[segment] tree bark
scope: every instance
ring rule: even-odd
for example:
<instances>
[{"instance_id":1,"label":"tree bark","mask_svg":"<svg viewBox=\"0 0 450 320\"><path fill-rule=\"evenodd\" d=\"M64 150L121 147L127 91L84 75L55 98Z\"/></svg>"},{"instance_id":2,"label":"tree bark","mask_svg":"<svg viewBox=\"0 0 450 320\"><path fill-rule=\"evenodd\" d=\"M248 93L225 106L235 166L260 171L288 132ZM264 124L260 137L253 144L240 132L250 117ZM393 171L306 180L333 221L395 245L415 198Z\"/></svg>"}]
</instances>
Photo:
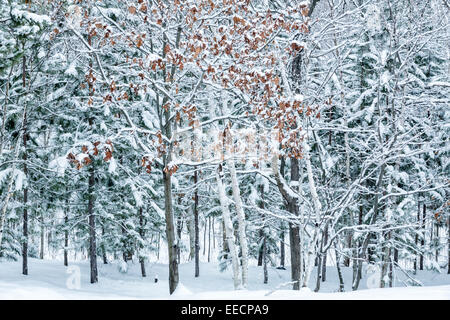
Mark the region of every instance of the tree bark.
<instances>
[{"instance_id":1,"label":"tree bark","mask_svg":"<svg viewBox=\"0 0 450 320\"><path fill-rule=\"evenodd\" d=\"M234 230L228 205L228 200L225 193L225 188L222 181L222 177L223 173L222 169L222 165L219 165L216 174L216 178L218 186L219 198L222 210L223 218L225 226L225 234L227 243L231 257L232 266L233 272L233 281L235 289L239 289L241 284L239 276L239 268L238 253L236 245L235 246Z\"/></svg>"},{"instance_id":2,"label":"tree bark","mask_svg":"<svg viewBox=\"0 0 450 320\"><path fill-rule=\"evenodd\" d=\"M210 262L211 250L211 216L209 216L208 219L208 263Z\"/></svg>"},{"instance_id":3,"label":"tree bark","mask_svg":"<svg viewBox=\"0 0 450 320\"><path fill-rule=\"evenodd\" d=\"M186 224L189 236L189 255L188 260L190 261L195 259L195 239L194 220L194 215L193 212L191 217L190 215L187 219Z\"/></svg>"},{"instance_id":4,"label":"tree bark","mask_svg":"<svg viewBox=\"0 0 450 320\"><path fill-rule=\"evenodd\" d=\"M336 242L335 243L334 247L335 247L336 263L337 270L339 281L339 292L344 292L345 290L344 286L344 282L341 269L340 266L340 256L338 252Z\"/></svg>"},{"instance_id":5,"label":"tree bark","mask_svg":"<svg viewBox=\"0 0 450 320\"><path fill-rule=\"evenodd\" d=\"M383 256L382 263L381 273L380 282L380 288L384 288L386 287L388 283L385 278L388 273L388 268L390 263L390 259L391 251L388 243L390 239L390 232L386 232L383 240L384 240Z\"/></svg>"},{"instance_id":6,"label":"tree bark","mask_svg":"<svg viewBox=\"0 0 450 320\"><path fill-rule=\"evenodd\" d=\"M262 266L263 264L263 249L262 242L260 246L259 245L258 253L257 266ZM263 231L261 228L258 232L259 237L260 241L264 238Z\"/></svg>"},{"instance_id":7,"label":"tree bark","mask_svg":"<svg viewBox=\"0 0 450 320\"><path fill-rule=\"evenodd\" d=\"M283 229L281 232L280 239L280 267L283 268L285 267L285 245L284 241L285 237L285 233Z\"/></svg>"},{"instance_id":8,"label":"tree bark","mask_svg":"<svg viewBox=\"0 0 450 320\"><path fill-rule=\"evenodd\" d=\"M40 235L40 252L39 256L41 260L44 259L44 254L45 236L44 218L44 213L42 212L40 219L41 234Z\"/></svg>"},{"instance_id":9,"label":"tree bark","mask_svg":"<svg viewBox=\"0 0 450 320\"><path fill-rule=\"evenodd\" d=\"M309 186L313 204L315 219L314 230L312 239L310 244L308 250L305 269L305 275L303 283L303 288L308 286L309 279L313 269L313 261L316 254L316 249L318 246L318 241L320 230L319 226L321 213L321 205L318 196L315 182L313 174L312 169L311 161L309 152L310 148L305 139L303 141L304 159L306 164L308 183Z\"/></svg>"},{"instance_id":10,"label":"tree bark","mask_svg":"<svg viewBox=\"0 0 450 320\"><path fill-rule=\"evenodd\" d=\"M299 290L300 288L301 273L300 262L301 258L299 225L294 225L291 223L289 224L290 234L291 260L291 280L296 281L293 285L293 290ZM299 166L298 159L294 158L291 158L291 181L298 183L299 179ZM289 205L289 211L296 216L300 215L299 214L299 210L297 200L296 198L291 198Z\"/></svg>"},{"instance_id":11,"label":"tree bark","mask_svg":"<svg viewBox=\"0 0 450 320\"><path fill-rule=\"evenodd\" d=\"M228 247L226 238L225 223L223 219L222 220L222 224L221 222L222 228L222 240L223 258L225 259L229 258L228 257L229 248Z\"/></svg>"},{"instance_id":12,"label":"tree bark","mask_svg":"<svg viewBox=\"0 0 450 320\"><path fill-rule=\"evenodd\" d=\"M103 264L108 264L106 250L104 242L104 240L101 242L103 242L101 247L102 251L102 254ZM105 229L103 224L102 226L102 239L106 238L105 237Z\"/></svg>"},{"instance_id":13,"label":"tree bark","mask_svg":"<svg viewBox=\"0 0 450 320\"><path fill-rule=\"evenodd\" d=\"M28 201L28 188L26 185L23 191L23 201L24 205L23 214L23 235L22 254L23 262L22 267L22 271L23 275L28 275L28 214L28 207L27 209ZM23 167L25 177L28 178L27 157L27 113L25 112L24 116L23 137L23 141L24 151L23 158L24 162ZM23 55L23 70L22 74L23 80L23 88L25 91L26 81L25 83L26 75L26 59Z\"/></svg>"},{"instance_id":14,"label":"tree bark","mask_svg":"<svg viewBox=\"0 0 450 320\"><path fill-rule=\"evenodd\" d=\"M327 255L327 251L325 251L324 253L323 251L322 262L322 282L325 282L326 280L326 271ZM328 241L328 223L325 227L324 234L324 238L323 242L325 245Z\"/></svg>"},{"instance_id":15,"label":"tree bark","mask_svg":"<svg viewBox=\"0 0 450 320\"><path fill-rule=\"evenodd\" d=\"M268 277L267 260L267 242L266 237L264 237L263 244L263 266L264 280L264 284L267 284L268 282Z\"/></svg>"},{"instance_id":16,"label":"tree bark","mask_svg":"<svg viewBox=\"0 0 450 320\"><path fill-rule=\"evenodd\" d=\"M96 241L95 222L94 205L95 197L94 193L95 181L95 174L94 163L92 162L89 168L88 192L89 196L88 208L89 224L89 235L90 233L89 242L89 246L90 268L90 283L97 283L98 281L97 257L96 250Z\"/></svg>"},{"instance_id":17,"label":"tree bark","mask_svg":"<svg viewBox=\"0 0 450 320\"><path fill-rule=\"evenodd\" d=\"M300 238L299 225L289 222L289 229L290 252L291 256L291 280L293 283L293 290L300 290L301 272L301 255ZM292 197L287 191L284 186L278 170L278 156L274 155L272 158L272 170L276 180L277 186L285 201L286 202L288 211L296 216L300 215L296 196ZM298 160L294 158L291 158L291 181L295 182L299 182L299 171Z\"/></svg>"},{"instance_id":18,"label":"tree bark","mask_svg":"<svg viewBox=\"0 0 450 320\"><path fill-rule=\"evenodd\" d=\"M199 200L198 195L198 191L197 187L196 187L194 195L194 236L195 234L194 241L194 248L195 270L195 277L199 277L200 272L199 263L200 242L199 237L199 219L198 204ZM194 174L194 184L197 185L198 176L197 175L197 171L195 171Z\"/></svg>"},{"instance_id":19,"label":"tree bark","mask_svg":"<svg viewBox=\"0 0 450 320\"><path fill-rule=\"evenodd\" d=\"M447 242L448 246L448 266L447 264L448 269L447 273L450 274L450 216L449 214L447 221L448 238Z\"/></svg>"},{"instance_id":20,"label":"tree bark","mask_svg":"<svg viewBox=\"0 0 450 320\"><path fill-rule=\"evenodd\" d=\"M423 204L422 219L421 224L422 228L421 243L421 252L422 252L423 252L425 244L425 231L426 213L426 205L424 202ZM423 254L421 253L420 257L419 269L422 270L423 270L424 264L424 258Z\"/></svg>"},{"instance_id":21,"label":"tree bark","mask_svg":"<svg viewBox=\"0 0 450 320\"><path fill-rule=\"evenodd\" d=\"M264 276L263 283L266 284L268 283L268 279L267 260L267 236L265 228L265 215L263 214L261 218L263 222L263 227L260 231L260 235L261 235L263 239L262 248L262 256L263 272ZM259 207L263 210L265 206L264 201L264 187L261 183L261 185L259 185L259 189L261 200L259 203Z\"/></svg>"},{"instance_id":22,"label":"tree bark","mask_svg":"<svg viewBox=\"0 0 450 320\"><path fill-rule=\"evenodd\" d=\"M182 218L180 214L177 219L177 224L176 228L177 232L177 246L176 244L177 250L177 259L179 265L181 262L181 244L182 226Z\"/></svg>"},{"instance_id":23,"label":"tree bark","mask_svg":"<svg viewBox=\"0 0 450 320\"><path fill-rule=\"evenodd\" d=\"M141 206L139 209L139 224L140 226L139 231L141 239L144 239L145 235L144 226L144 222L143 209ZM146 277L145 262L145 260L143 256L142 258L142 254L140 251L139 257L141 269L141 273L142 277ZM141 244L141 250L143 246Z\"/></svg>"},{"instance_id":24,"label":"tree bark","mask_svg":"<svg viewBox=\"0 0 450 320\"><path fill-rule=\"evenodd\" d=\"M437 246L436 245L435 257L435 261L438 262L439 258L439 251L440 239L439 230L439 226L436 222L436 236L435 234L436 241L435 239Z\"/></svg>"},{"instance_id":25,"label":"tree bark","mask_svg":"<svg viewBox=\"0 0 450 320\"><path fill-rule=\"evenodd\" d=\"M414 261L414 267L413 265L414 273L415 274L416 274L418 269L418 254L416 253ZM420 199L420 195L419 193L418 203L417 218L417 222L420 223L420 206L421 208ZM419 241L418 230L416 230L415 238L415 242L416 248L417 249Z\"/></svg>"},{"instance_id":26,"label":"tree bark","mask_svg":"<svg viewBox=\"0 0 450 320\"><path fill-rule=\"evenodd\" d=\"M169 289L170 295L176 290L179 280L178 266L177 255L177 249L175 233L174 219L172 207L171 175L167 170L163 170L164 189L165 205L166 232L166 236L168 245L169 267Z\"/></svg>"},{"instance_id":27,"label":"tree bark","mask_svg":"<svg viewBox=\"0 0 450 320\"><path fill-rule=\"evenodd\" d=\"M248 285L248 247L246 233L246 229L245 214L243 208L237 176L234 161L231 156L227 161L227 165L230 172L231 179L232 185L232 192L235 204L237 214L238 228L238 236L241 249L241 253L242 285L246 289Z\"/></svg>"},{"instance_id":28,"label":"tree bark","mask_svg":"<svg viewBox=\"0 0 450 320\"><path fill-rule=\"evenodd\" d=\"M68 266L68 239L69 241L68 232L68 213L67 200L66 203L66 208L64 216L64 224L65 228L64 233L64 266Z\"/></svg>"}]
</instances>

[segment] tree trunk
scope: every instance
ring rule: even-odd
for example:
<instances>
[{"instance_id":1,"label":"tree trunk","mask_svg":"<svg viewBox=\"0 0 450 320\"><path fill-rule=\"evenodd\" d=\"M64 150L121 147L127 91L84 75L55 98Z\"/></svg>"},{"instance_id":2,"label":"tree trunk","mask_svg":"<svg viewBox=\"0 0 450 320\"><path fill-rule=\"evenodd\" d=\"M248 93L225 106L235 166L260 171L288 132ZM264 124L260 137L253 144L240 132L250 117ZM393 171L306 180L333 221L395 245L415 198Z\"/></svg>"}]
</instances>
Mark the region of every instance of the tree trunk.
<instances>
[{"instance_id":1,"label":"tree trunk","mask_svg":"<svg viewBox=\"0 0 450 320\"><path fill-rule=\"evenodd\" d=\"M421 252L423 252L425 244L425 230L426 212L426 205L424 202L423 204L422 220L421 223L422 227L421 244ZM420 262L419 269L422 270L423 270L424 262L424 258L423 253L421 253L420 258Z\"/></svg>"},{"instance_id":2,"label":"tree trunk","mask_svg":"<svg viewBox=\"0 0 450 320\"><path fill-rule=\"evenodd\" d=\"M161 238L160 232L158 232L158 236L157 251L157 259L159 262L160 250L160 236Z\"/></svg>"},{"instance_id":3,"label":"tree trunk","mask_svg":"<svg viewBox=\"0 0 450 320\"><path fill-rule=\"evenodd\" d=\"M264 280L264 284L267 284L268 282L268 277L267 260L267 242L266 237L265 235L263 242L263 266Z\"/></svg>"},{"instance_id":4,"label":"tree trunk","mask_svg":"<svg viewBox=\"0 0 450 320\"><path fill-rule=\"evenodd\" d=\"M320 231L319 227L321 215L321 206L317 192L316 186L313 174L309 151L311 149L307 143L304 139L302 143L304 152L304 159L306 166L307 171L308 183L312 199L314 211L314 218L315 222L314 226L314 230L311 242L309 246L307 256L305 270L305 275L303 281L303 287L308 287L309 279L313 269L313 260L315 256L318 245L318 239Z\"/></svg>"},{"instance_id":5,"label":"tree trunk","mask_svg":"<svg viewBox=\"0 0 450 320\"><path fill-rule=\"evenodd\" d=\"M346 237L345 236L346 240L347 248L351 249L352 247L352 236L351 231L348 231ZM345 256L344 259L344 265L345 267L349 267L350 265L350 258L349 256Z\"/></svg>"},{"instance_id":6,"label":"tree trunk","mask_svg":"<svg viewBox=\"0 0 450 320\"><path fill-rule=\"evenodd\" d=\"M377 182L376 192L373 205L373 213L372 218L369 224L371 225L375 223L377 218L379 206L379 197L382 180L383 179L386 165L384 162L381 166L379 176ZM357 290L361 279L362 271L362 261L370 240L370 232L366 237L362 245L359 258L357 276L355 280L352 285L352 290Z\"/></svg>"},{"instance_id":7,"label":"tree trunk","mask_svg":"<svg viewBox=\"0 0 450 320\"><path fill-rule=\"evenodd\" d=\"M143 209L141 206L139 209L139 221L140 229L139 227L140 235L141 239L144 239L145 235L144 226L144 222ZM145 262L145 260L140 251L139 256L140 263L141 269L141 273L142 277L146 277ZM141 244L140 248L142 249L143 247Z\"/></svg>"},{"instance_id":8,"label":"tree trunk","mask_svg":"<svg viewBox=\"0 0 450 320\"><path fill-rule=\"evenodd\" d=\"M107 259L106 249L105 246L104 241L103 239L102 248L101 246L102 252L102 256L103 264L108 264ZM105 237L105 229L103 225L102 226L102 239L106 238Z\"/></svg>"},{"instance_id":9,"label":"tree trunk","mask_svg":"<svg viewBox=\"0 0 450 320\"><path fill-rule=\"evenodd\" d=\"M447 223L448 235L447 245L448 243L448 263L447 268L448 266L448 272L446 273L450 274L450 216L449 214L447 221L448 219Z\"/></svg>"},{"instance_id":10,"label":"tree trunk","mask_svg":"<svg viewBox=\"0 0 450 320\"><path fill-rule=\"evenodd\" d=\"M439 260L439 251L440 239L439 230L439 226L440 225L436 224L436 233L435 237L436 239L435 241L437 245L436 247L435 256L435 261L438 262Z\"/></svg>"},{"instance_id":11,"label":"tree trunk","mask_svg":"<svg viewBox=\"0 0 450 320\"><path fill-rule=\"evenodd\" d=\"M289 232L291 267L291 280L293 284L293 290L300 290L301 272L301 258L300 235L299 225L291 222L289 224ZM277 186L285 201L289 212L296 216L300 215L296 196L292 197L285 189L278 167L278 155L273 155L271 162L272 170L276 180ZM299 171L298 160L294 158L291 158L291 182L299 182ZM281 163L283 166L283 157Z\"/></svg>"},{"instance_id":12,"label":"tree trunk","mask_svg":"<svg viewBox=\"0 0 450 320\"><path fill-rule=\"evenodd\" d=\"M66 208L64 216L64 224L65 228L64 233L64 266L68 266L68 243L69 239L68 234L68 211L69 209L67 205L67 200L66 203Z\"/></svg>"},{"instance_id":13,"label":"tree trunk","mask_svg":"<svg viewBox=\"0 0 450 320\"><path fill-rule=\"evenodd\" d=\"M193 216L189 216L186 222L186 224L189 236L189 255L188 260L190 261L195 259L195 240L194 219L194 214L191 215Z\"/></svg>"},{"instance_id":14,"label":"tree trunk","mask_svg":"<svg viewBox=\"0 0 450 320\"><path fill-rule=\"evenodd\" d=\"M211 218L209 215L208 220L208 263L210 262L211 250Z\"/></svg>"},{"instance_id":15,"label":"tree trunk","mask_svg":"<svg viewBox=\"0 0 450 320\"><path fill-rule=\"evenodd\" d=\"M264 278L263 280L264 284L268 284L268 280L267 259L267 236L265 228L266 228L265 223L265 216L263 213L261 218L263 223L263 227L260 231L260 237L261 235L263 240L262 245L262 252L261 259L262 257L263 270ZM260 183L259 188L259 189L261 200L259 203L259 207L263 210L265 206L264 199L264 186Z\"/></svg>"},{"instance_id":16,"label":"tree trunk","mask_svg":"<svg viewBox=\"0 0 450 320\"><path fill-rule=\"evenodd\" d=\"M345 290L344 286L344 282L341 269L340 266L340 256L338 252L336 242L335 241L335 247L336 263L337 270L339 281L339 292L344 292Z\"/></svg>"},{"instance_id":17,"label":"tree trunk","mask_svg":"<svg viewBox=\"0 0 450 320\"><path fill-rule=\"evenodd\" d=\"M212 233L213 245L213 249L215 249L215 240L216 238L215 233L215 229L214 224L215 226L214 217L213 215L212 218Z\"/></svg>"},{"instance_id":18,"label":"tree trunk","mask_svg":"<svg viewBox=\"0 0 450 320\"><path fill-rule=\"evenodd\" d=\"M42 211L40 222L41 231L40 238L40 252L39 256L41 260L44 259L44 253L45 239L45 235L44 218L44 214Z\"/></svg>"},{"instance_id":19,"label":"tree trunk","mask_svg":"<svg viewBox=\"0 0 450 320\"><path fill-rule=\"evenodd\" d=\"M362 270L358 268L359 263L357 259L358 257L358 248L361 248L362 244L361 240L359 239L355 241L354 242L355 247L353 251L353 255L355 259L353 261L353 275L352 284L356 283L358 277L360 279L362 275ZM363 206L361 205L359 206L358 221L358 225L362 225L363 221Z\"/></svg>"},{"instance_id":20,"label":"tree trunk","mask_svg":"<svg viewBox=\"0 0 450 320\"><path fill-rule=\"evenodd\" d=\"M226 238L225 223L223 219L222 220L222 240L223 258L226 260L228 258L228 254L229 250Z\"/></svg>"},{"instance_id":21,"label":"tree trunk","mask_svg":"<svg viewBox=\"0 0 450 320\"><path fill-rule=\"evenodd\" d=\"M391 257L389 257L389 271L388 275L389 279L389 287L392 287L393 285L393 265Z\"/></svg>"},{"instance_id":22,"label":"tree trunk","mask_svg":"<svg viewBox=\"0 0 450 320\"><path fill-rule=\"evenodd\" d=\"M416 274L418 269L418 265L417 264L418 260L417 253L416 253L414 261L414 267L413 265L414 273L415 274ZM420 206L421 208L420 199L420 195L419 193L418 205L417 218L417 222L420 223ZM417 249L419 241L419 238L418 233L419 229L417 229L415 236L415 241L416 249Z\"/></svg>"},{"instance_id":23,"label":"tree trunk","mask_svg":"<svg viewBox=\"0 0 450 320\"><path fill-rule=\"evenodd\" d=\"M177 246L176 244L177 250L177 259L179 265L181 262L181 244L182 226L182 218L180 214L177 219L177 225L176 230L177 228Z\"/></svg>"},{"instance_id":24,"label":"tree trunk","mask_svg":"<svg viewBox=\"0 0 450 320\"><path fill-rule=\"evenodd\" d=\"M233 280L235 289L239 289L240 285L239 272L239 268L238 253L237 248L235 244L234 234L233 230L234 230L228 205L228 200L225 193L225 188L222 181L223 172L222 169L222 165L219 164L218 169L216 172L216 178L218 186L220 204L221 204L224 223L225 225L225 231L226 239L229 250L231 257L233 273Z\"/></svg>"},{"instance_id":25,"label":"tree trunk","mask_svg":"<svg viewBox=\"0 0 450 320\"><path fill-rule=\"evenodd\" d=\"M320 289L320 284L324 273L322 269L326 267L326 261L324 257L327 254L323 252L322 253L324 244L326 244L327 231L328 225L326 225L325 229L324 234L322 238L319 251L317 254L317 261L318 259L317 268L317 272L316 285L315 292L318 292Z\"/></svg>"},{"instance_id":26,"label":"tree trunk","mask_svg":"<svg viewBox=\"0 0 450 320\"><path fill-rule=\"evenodd\" d=\"M237 176L234 161L231 156L227 161L228 168L230 172L231 179L232 185L232 192L235 204L237 214L238 228L238 236L241 249L242 279L242 284L245 289L248 285L248 246L247 242L246 229L245 214L243 208Z\"/></svg>"},{"instance_id":27,"label":"tree trunk","mask_svg":"<svg viewBox=\"0 0 450 320\"><path fill-rule=\"evenodd\" d=\"M300 288L301 269L300 266L301 255L300 248L300 240L299 225L294 225L291 223L289 224L290 232L290 237L291 259L291 281L296 281L293 285L293 290L299 290ZM299 166L298 159L295 158L291 158L291 181L298 182L299 180ZM289 211L296 216L300 215L299 214L299 210L297 200L296 198L291 198L289 205Z\"/></svg>"},{"instance_id":28,"label":"tree trunk","mask_svg":"<svg viewBox=\"0 0 450 320\"><path fill-rule=\"evenodd\" d=\"M281 231L280 240L280 267L283 268L285 267L285 245L284 241L285 237L285 231L283 230Z\"/></svg>"},{"instance_id":29,"label":"tree trunk","mask_svg":"<svg viewBox=\"0 0 450 320\"><path fill-rule=\"evenodd\" d=\"M327 251L324 251L322 257L322 282L325 282L326 280L326 271L327 255ZM327 244L328 240L328 224L325 226L323 243L326 244Z\"/></svg>"},{"instance_id":30,"label":"tree trunk","mask_svg":"<svg viewBox=\"0 0 450 320\"><path fill-rule=\"evenodd\" d=\"M260 244L258 252L257 266L262 266L263 264L263 246L261 242L261 246ZM263 240L264 234L263 236L263 231L261 228L258 233L259 237L260 241Z\"/></svg>"},{"instance_id":31,"label":"tree trunk","mask_svg":"<svg viewBox=\"0 0 450 320\"><path fill-rule=\"evenodd\" d=\"M317 267L317 268L316 287L315 287L314 291L317 292L320 290L320 286L322 274L321 272L322 268L322 257L320 251L317 255L316 261ZM322 248L322 245L321 246Z\"/></svg>"},{"instance_id":32,"label":"tree trunk","mask_svg":"<svg viewBox=\"0 0 450 320\"><path fill-rule=\"evenodd\" d=\"M206 252L206 242L207 226L207 219L205 215L204 220L205 218L204 222L203 239L203 251L202 255L205 256Z\"/></svg>"},{"instance_id":33,"label":"tree trunk","mask_svg":"<svg viewBox=\"0 0 450 320\"><path fill-rule=\"evenodd\" d=\"M98 281L97 259L96 248L96 240L95 223L94 204L95 198L94 194L95 178L95 172L94 165L92 162L89 168L88 192L89 194L88 210L90 235L89 240L89 246L90 268L90 283L97 283Z\"/></svg>"},{"instance_id":34,"label":"tree trunk","mask_svg":"<svg viewBox=\"0 0 450 320\"><path fill-rule=\"evenodd\" d=\"M200 250L199 237L199 220L198 203L199 199L198 198L198 191L197 187L196 187L194 195L194 236L195 234L194 242L194 246L195 252L194 250L195 266L195 277L199 277L199 254ZM197 175L197 171L195 171L194 174L194 184L197 185L198 176Z\"/></svg>"},{"instance_id":35,"label":"tree trunk","mask_svg":"<svg viewBox=\"0 0 450 320\"><path fill-rule=\"evenodd\" d=\"M382 251L383 251L383 255L381 272L380 283L380 288L385 288L387 285L386 276L388 273L388 267L389 269L391 251L389 245L390 236L390 232L386 232L383 241L384 239L384 243L383 245L384 247Z\"/></svg>"},{"instance_id":36,"label":"tree trunk","mask_svg":"<svg viewBox=\"0 0 450 320\"><path fill-rule=\"evenodd\" d=\"M22 271L23 275L28 275L28 259L27 261L28 253L28 207L27 209L28 201L28 187L26 186L23 191L23 201L24 205L23 214L23 245L22 250L23 266ZM24 151L23 158L24 162L23 167L25 177L28 178L27 157L27 115L25 112L24 116L23 137L23 141ZM23 55L23 74L22 72L23 80L23 88L25 91L26 81L25 83L26 73L26 59Z\"/></svg>"},{"instance_id":37,"label":"tree trunk","mask_svg":"<svg viewBox=\"0 0 450 320\"><path fill-rule=\"evenodd\" d=\"M170 295L176 290L179 280L178 266L177 257L177 248L175 236L175 232L174 219L172 207L171 175L167 170L163 170L164 189L165 203L166 234L167 242L168 246L169 268L169 289Z\"/></svg>"}]
</instances>

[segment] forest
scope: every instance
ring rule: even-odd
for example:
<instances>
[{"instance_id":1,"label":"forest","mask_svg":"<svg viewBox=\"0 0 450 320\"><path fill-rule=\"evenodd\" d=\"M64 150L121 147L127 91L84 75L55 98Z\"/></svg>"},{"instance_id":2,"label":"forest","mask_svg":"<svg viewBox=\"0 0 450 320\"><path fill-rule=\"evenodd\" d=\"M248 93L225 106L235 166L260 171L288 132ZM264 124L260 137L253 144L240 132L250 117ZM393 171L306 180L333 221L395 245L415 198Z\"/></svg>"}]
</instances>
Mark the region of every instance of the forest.
<instances>
[{"instance_id":1,"label":"forest","mask_svg":"<svg viewBox=\"0 0 450 320\"><path fill-rule=\"evenodd\" d=\"M201 281L206 269L226 276L232 290L252 290L254 283L270 286L276 272L284 272L283 291L309 288L316 293L331 280L334 292L355 291L366 285L367 270L378 270L371 288L424 285L419 274L440 274L450 286L450 2L443 0L0 0L0 293L9 274L37 276L32 266L47 261L63 272L73 264L87 265L86 287L100 285L107 264L117 266L125 280L129 269L137 266L140 278L149 278L149 285L159 281L151 266L162 263L165 274L159 279L170 296L192 279Z\"/></svg>"}]
</instances>

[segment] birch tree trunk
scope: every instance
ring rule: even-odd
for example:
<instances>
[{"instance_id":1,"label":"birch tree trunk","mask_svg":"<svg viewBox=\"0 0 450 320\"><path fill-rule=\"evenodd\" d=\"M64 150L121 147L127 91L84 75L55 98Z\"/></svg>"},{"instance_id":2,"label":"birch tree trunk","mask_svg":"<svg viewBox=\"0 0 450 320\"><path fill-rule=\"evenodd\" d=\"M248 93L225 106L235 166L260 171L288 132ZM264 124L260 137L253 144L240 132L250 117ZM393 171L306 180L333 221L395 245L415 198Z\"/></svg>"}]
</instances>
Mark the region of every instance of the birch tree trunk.
<instances>
[{"instance_id":1,"label":"birch tree trunk","mask_svg":"<svg viewBox=\"0 0 450 320\"><path fill-rule=\"evenodd\" d=\"M247 289L248 283L248 247L246 233L246 228L245 215L243 209L240 193L237 177L236 173L234 160L230 157L227 161L227 165L230 172L231 179L232 183L232 191L236 209L238 221L239 241L241 248L242 258L241 256L242 266L242 286Z\"/></svg>"},{"instance_id":2,"label":"birch tree trunk","mask_svg":"<svg viewBox=\"0 0 450 320\"><path fill-rule=\"evenodd\" d=\"M231 216L228 206L228 200L225 193L225 190L222 179L223 176L222 165L219 165L216 173L216 177L218 188L219 198L221 206L225 229L225 236L232 262L233 276L233 281L235 290L239 289L241 285L239 274L239 268L238 253L235 241Z\"/></svg>"},{"instance_id":3,"label":"birch tree trunk","mask_svg":"<svg viewBox=\"0 0 450 320\"><path fill-rule=\"evenodd\" d=\"M189 255L188 259L189 261L194 260L195 254L195 240L194 221L194 215L193 213L191 217L190 215L187 219L186 224L189 235Z\"/></svg>"},{"instance_id":4,"label":"birch tree trunk","mask_svg":"<svg viewBox=\"0 0 450 320\"><path fill-rule=\"evenodd\" d=\"M390 259L391 251L389 246L386 242L389 242L390 238L390 232L385 232L384 240L385 244L384 243L383 253L382 264L380 280L380 288L384 288L388 285L388 281L386 281L386 276L388 272L388 270Z\"/></svg>"},{"instance_id":5,"label":"birch tree trunk","mask_svg":"<svg viewBox=\"0 0 450 320\"><path fill-rule=\"evenodd\" d=\"M369 224L374 224L377 218L379 207L379 195L381 186L385 171L386 164L384 162L381 166L377 182L375 198L374 197L373 212L372 218ZM361 279L362 271L362 261L370 240L370 233L366 235L366 236L361 249L359 257L357 276L355 280L352 285L352 290L357 290Z\"/></svg>"},{"instance_id":6,"label":"birch tree trunk","mask_svg":"<svg viewBox=\"0 0 450 320\"><path fill-rule=\"evenodd\" d=\"M321 206L319 200L313 175L312 168L309 151L310 151L309 145L307 144L305 139L303 142L304 158L306 165L308 182L312 199L315 217L315 222L313 235L312 239L309 244L306 262L305 271L305 275L303 285L303 287L308 287L310 276L314 266L314 259L316 255L317 248L320 229L319 229Z\"/></svg>"},{"instance_id":7,"label":"birch tree trunk","mask_svg":"<svg viewBox=\"0 0 450 320\"><path fill-rule=\"evenodd\" d=\"M340 265L340 256L338 251L336 242L335 241L334 245L336 260L336 264L339 281L339 292L344 292L345 290L344 286L344 282Z\"/></svg>"}]
</instances>

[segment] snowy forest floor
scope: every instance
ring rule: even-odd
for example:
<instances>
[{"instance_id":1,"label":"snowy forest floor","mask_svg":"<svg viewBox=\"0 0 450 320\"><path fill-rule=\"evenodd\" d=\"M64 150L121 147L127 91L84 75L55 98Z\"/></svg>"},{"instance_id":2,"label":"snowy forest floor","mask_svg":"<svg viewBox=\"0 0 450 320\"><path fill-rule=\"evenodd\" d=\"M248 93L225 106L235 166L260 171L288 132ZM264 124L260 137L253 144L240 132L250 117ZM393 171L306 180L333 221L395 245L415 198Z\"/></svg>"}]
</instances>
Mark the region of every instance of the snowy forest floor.
<instances>
[{"instance_id":1,"label":"snowy forest floor","mask_svg":"<svg viewBox=\"0 0 450 320\"><path fill-rule=\"evenodd\" d=\"M119 264L113 263L105 265L99 263L99 283L93 285L89 283L89 262L75 262L72 266L78 266L81 277L80 286L73 289L67 283L71 276L68 267L64 267L61 261L29 259L29 276L21 275L21 262L0 261L0 299L211 299L215 300L238 299L399 299L441 299L450 300L450 276L442 268L442 274L435 271L419 271L415 277L425 286L421 287L413 286L407 287L402 281L406 281L406 277L398 271L393 288L379 289L367 289L372 274L364 272L359 291L351 292L351 282L352 272L351 268L342 267L345 283L345 293L337 293L338 281L336 267L327 266L327 280L321 284L320 292L316 293L312 291L315 286L315 276L311 279L310 286L311 290L291 291L289 285L283 286L267 296L267 294L282 284L289 282L290 270L279 270L275 268L269 268L269 284L263 284L263 267L249 266L249 290L233 291L230 269L221 273L216 263L200 263L200 278L195 278L193 263L180 264L180 283L176 292L171 297L168 292L168 267L164 264L150 263L146 264L147 278L142 278L140 274L140 264L130 262L127 274L119 272ZM155 275L160 280L155 283Z\"/></svg>"}]
</instances>

